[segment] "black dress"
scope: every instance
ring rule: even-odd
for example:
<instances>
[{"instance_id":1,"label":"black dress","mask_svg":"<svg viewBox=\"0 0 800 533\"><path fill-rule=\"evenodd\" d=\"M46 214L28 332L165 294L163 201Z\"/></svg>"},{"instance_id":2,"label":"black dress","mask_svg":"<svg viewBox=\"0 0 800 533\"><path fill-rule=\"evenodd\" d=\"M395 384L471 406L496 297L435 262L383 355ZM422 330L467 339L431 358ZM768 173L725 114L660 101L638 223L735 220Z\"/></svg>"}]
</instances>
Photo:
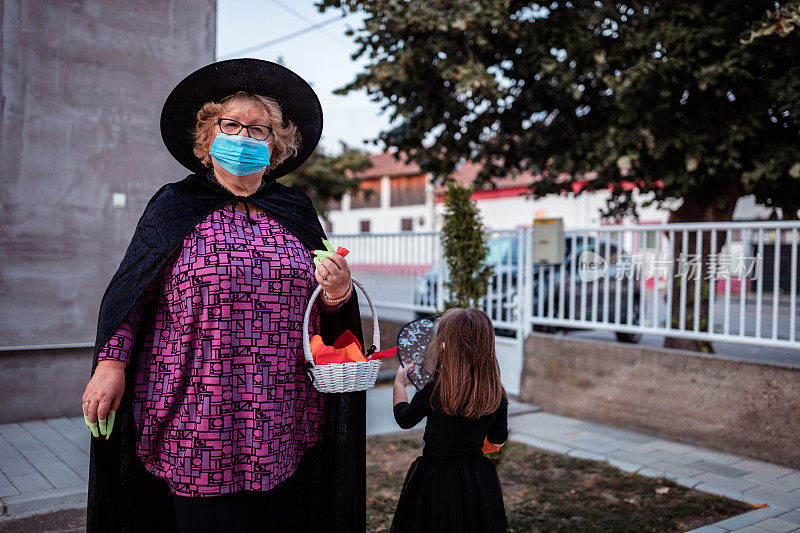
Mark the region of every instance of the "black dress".
<instances>
[{"instance_id":1,"label":"black dress","mask_svg":"<svg viewBox=\"0 0 800 533\"><path fill-rule=\"evenodd\" d=\"M437 409L436 398L430 404L436 382L429 382L424 388L416 393L410 402L399 403L394 408L394 416L399 426L405 429L411 428L427 416L422 455L413 462L406 477L392 524L392 533L419 532L475 532L486 533L506 531L507 521L499 479L494 466L482 453L484 438L497 445L507 440L507 401L503 400L496 411L477 419L447 415Z\"/></svg>"},{"instance_id":2,"label":"black dress","mask_svg":"<svg viewBox=\"0 0 800 533\"><path fill-rule=\"evenodd\" d=\"M96 367L98 354L133 305L190 231L211 212L226 204L247 201L257 206L283 225L309 249L320 249L325 236L310 199L304 193L272 181L259 191L245 198L235 196L212 182L211 171L163 186L149 202L139 221L128 249L102 300L92 370ZM366 395L362 392L326 394L326 416L315 446L307 451L287 486L287 494L276 530L298 533L325 531L340 533L360 533L366 530ZM137 365L133 362L126 367L126 389L116 416L115 430L109 440L91 439L87 511L87 529L88 533L147 532L177 531L173 496L165 482L147 472L135 453L136 429L132 414L132 397ZM357 299L355 294L342 308L322 315L320 325L323 340L330 345L346 328L363 341ZM136 334L132 354L139 354L148 327L142 326ZM151 321L151 310L146 313Z\"/></svg>"}]
</instances>

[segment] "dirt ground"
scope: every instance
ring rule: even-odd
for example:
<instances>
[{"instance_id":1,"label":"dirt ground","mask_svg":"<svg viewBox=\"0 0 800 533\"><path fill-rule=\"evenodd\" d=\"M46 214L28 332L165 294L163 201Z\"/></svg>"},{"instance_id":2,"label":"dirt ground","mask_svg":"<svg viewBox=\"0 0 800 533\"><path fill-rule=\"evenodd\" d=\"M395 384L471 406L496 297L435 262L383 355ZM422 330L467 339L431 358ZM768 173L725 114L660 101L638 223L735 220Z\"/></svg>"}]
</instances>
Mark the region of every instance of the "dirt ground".
<instances>
[{"instance_id":1,"label":"dirt ground","mask_svg":"<svg viewBox=\"0 0 800 533\"><path fill-rule=\"evenodd\" d=\"M750 505L679 486L668 480L650 478L623 472L604 463L559 455L512 442L504 447L500 457L494 457L500 478L511 532L569 532L592 531L615 532L660 532L686 531L751 510ZM420 453L421 432L411 436L381 436L368 439L367 474L367 503L368 531L375 532L389 531L394 508L408 467Z\"/></svg>"},{"instance_id":2,"label":"dirt ground","mask_svg":"<svg viewBox=\"0 0 800 533\"><path fill-rule=\"evenodd\" d=\"M7 521L0 522L0 532L5 533L81 533L86 531L86 508L59 511L30 517Z\"/></svg>"},{"instance_id":3,"label":"dirt ground","mask_svg":"<svg viewBox=\"0 0 800 533\"><path fill-rule=\"evenodd\" d=\"M663 532L686 531L748 511L752 507L743 503L678 486L667 480L649 478L623 472L601 462L572 458L540 450L516 443L510 443L494 458L502 484L511 532ZM367 446L367 531L376 533L389 531L397 499L408 467L421 451L421 432L400 436L381 436L368 438ZM85 530L85 509L73 509L0 523L0 533L77 533Z\"/></svg>"}]
</instances>

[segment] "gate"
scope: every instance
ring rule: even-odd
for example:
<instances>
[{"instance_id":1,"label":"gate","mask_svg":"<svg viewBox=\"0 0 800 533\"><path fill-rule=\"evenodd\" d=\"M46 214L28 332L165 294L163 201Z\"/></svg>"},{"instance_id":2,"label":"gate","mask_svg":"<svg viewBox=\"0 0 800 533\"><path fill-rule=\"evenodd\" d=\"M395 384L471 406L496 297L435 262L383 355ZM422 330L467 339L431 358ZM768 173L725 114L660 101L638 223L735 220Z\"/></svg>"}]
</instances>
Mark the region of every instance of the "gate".
<instances>
[{"instance_id":1,"label":"gate","mask_svg":"<svg viewBox=\"0 0 800 533\"><path fill-rule=\"evenodd\" d=\"M488 231L489 263L495 268L486 296L480 303L491 317L497 330L497 352L504 383L510 393L518 392L525 338L532 331L553 331L557 329L587 329L613 332L619 341L635 342L644 334L800 350L798 297L800 222L773 221L588 227L564 231L564 258L560 264L532 264L533 228ZM383 319L405 321L444 309L446 275L438 232L407 233L332 235L333 242L353 250L351 270L366 283Z\"/></svg>"}]
</instances>

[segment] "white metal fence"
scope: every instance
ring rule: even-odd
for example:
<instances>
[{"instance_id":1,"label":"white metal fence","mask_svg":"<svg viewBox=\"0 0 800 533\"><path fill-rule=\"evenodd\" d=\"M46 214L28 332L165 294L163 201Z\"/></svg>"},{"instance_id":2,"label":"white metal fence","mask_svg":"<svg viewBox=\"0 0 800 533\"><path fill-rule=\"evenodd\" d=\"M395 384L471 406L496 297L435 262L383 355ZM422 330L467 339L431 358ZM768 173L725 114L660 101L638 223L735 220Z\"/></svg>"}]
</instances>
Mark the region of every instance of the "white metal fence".
<instances>
[{"instance_id":1,"label":"white metal fence","mask_svg":"<svg viewBox=\"0 0 800 533\"><path fill-rule=\"evenodd\" d=\"M798 330L798 249L800 222L733 222L729 223L604 226L565 230L564 261L554 265L532 263L533 228L489 232L490 262L495 269L483 307L491 315L496 326L520 340L530 331L563 328L607 330L615 333L620 340L634 342L643 334L800 349ZM366 283L377 305L400 319L411 319L416 314L434 313L444 307L447 273L443 266L439 233L416 233L332 235L332 241L353 251L349 262L354 273Z\"/></svg>"}]
</instances>

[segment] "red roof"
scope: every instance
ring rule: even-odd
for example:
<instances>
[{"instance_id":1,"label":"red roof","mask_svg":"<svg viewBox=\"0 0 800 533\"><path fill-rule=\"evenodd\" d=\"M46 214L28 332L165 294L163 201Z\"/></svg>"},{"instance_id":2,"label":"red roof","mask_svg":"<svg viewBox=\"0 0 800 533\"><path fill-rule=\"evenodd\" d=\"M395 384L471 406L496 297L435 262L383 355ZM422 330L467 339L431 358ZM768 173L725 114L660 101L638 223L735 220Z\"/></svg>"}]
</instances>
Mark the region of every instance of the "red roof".
<instances>
[{"instance_id":1,"label":"red roof","mask_svg":"<svg viewBox=\"0 0 800 533\"><path fill-rule=\"evenodd\" d=\"M370 154L369 156L373 166L362 171L356 174L356 177L362 179L379 178L385 176L390 176L388 177L415 175L423 173L417 163L407 162L407 156L403 153L399 153L399 159L396 158L394 152L385 152L378 154Z\"/></svg>"},{"instance_id":2,"label":"red roof","mask_svg":"<svg viewBox=\"0 0 800 533\"><path fill-rule=\"evenodd\" d=\"M390 177L409 176L423 174L420 168L415 162L409 162L406 154L401 152L397 159L394 155L398 152L386 152L378 154L368 154L373 166L355 175L361 179L374 179L386 176ZM535 175L528 171L520 174L516 177L500 177L494 179L494 187L489 183L484 184L481 190L506 190L506 194L512 193L511 189L517 189L526 188L541 179L540 174ZM471 186L477 177L481 167L479 163L465 162L458 167L449 177L466 186ZM587 187L588 183L596 177L595 172L588 172L583 179L573 181L570 186L573 192L577 193ZM434 190L435 196L441 196L447 188L443 185L437 185ZM636 188L638 184L622 181L621 186L626 190ZM566 181L570 179L569 174L563 173L558 176L557 181ZM655 186L661 186L660 180Z\"/></svg>"},{"instance_id":3,"label":"red roof","mask_svg":"<svg viewBox=\"0 0 800 533\"><path fill-rule=\"evenodd\" d=\"M502 177L493 179L497 189L504 189L522 187L526 187L539 180L539 175L535 176L529 172L524 172L515 177ZM456 169L449 177L455 180L465 186L471 186L480 171L481 165L473 162L465 162ZM435 188L434 193L439 194L443 193L447 187L443 185L440 185ZM487 183L481 189L493 189L492 185Z\"/></svg>"}]
</instances>

